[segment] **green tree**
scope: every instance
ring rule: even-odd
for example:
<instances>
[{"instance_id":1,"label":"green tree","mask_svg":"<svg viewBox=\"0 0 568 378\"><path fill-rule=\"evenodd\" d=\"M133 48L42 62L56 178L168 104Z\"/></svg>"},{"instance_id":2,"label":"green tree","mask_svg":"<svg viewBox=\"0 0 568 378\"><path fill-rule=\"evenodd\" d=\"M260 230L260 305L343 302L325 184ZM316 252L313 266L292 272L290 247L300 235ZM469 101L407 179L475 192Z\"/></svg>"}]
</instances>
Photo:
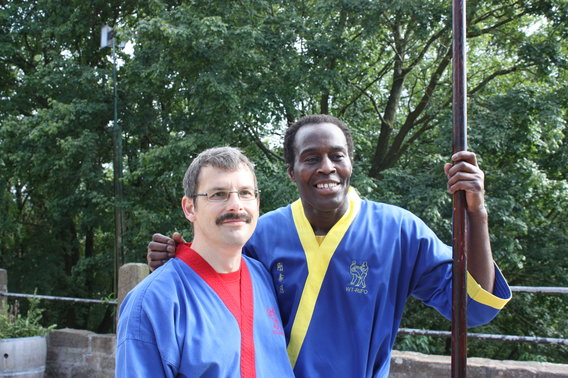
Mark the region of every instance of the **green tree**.
<instances>
[{"instance_id":1,"label":"green tree","mask_svg":"<svg viewBox=\"0 0 568 378\"><path fill-rule=\"evenodd\" d=\"M109 184L108 162L112 159L108 126L112 112L109 79L110 65L99 47L100 19L110 19L117 11L128 11L123 7L116 7L100 2L73 1L64 6L56 2L15 0L0 6L0 36L2 69L0 113L2 117L0 129L0 143L2 175L2 207L7 210L6 228L0 230L0 255L3 266L10 270L10 290L31 292L36 287L41 287L42 294L89 296L108 295L112 284L106 261L96 256L103 254L108 257L109 239L106 235L112 228L112 188ZM79 307L67 306L63 324L86 327L84 311ZM83 271L84 277L76 281L77 264L97 258L96 271ZM109 311L106 320L111 320Z\"/></svg>"},{"instance_id":2,"label":"green tree","mask_svg":"<svg viewBox=\"0 0 568 378\"><path fill-rule=\"evenodd\" d=\"M111 121L113 117L110 51L98 48L100 27L107 22L116 30L119 41L131 41L135 47L132 57L117 48L120 59L118 74L119 118L123 132L126 233L124 240L126 262L145 261L146 246L152 232L190 231L179 208L182 176L192 157L204 148L221 145L239 146L256 162L262 191L262 211L269 211L298 197L286 176L281 147L285 127L304 113L331 113L347 121L353 129L356 146L354 185L368 198L403 206L422 217L448 244L451 239L451 197L446 194L442 166L451 152L451 1L418 1L312 0L301 2L245 0L239 2L183 1L116 2L78 1L62 4L47 0L12 0L0 6L0 184L0 260L10 273L10 289L29 292L42 286L41 294L106 297L112 289L113 206ZM566 286L567 264L564 249L567 237L566 67L566 0L503 1L481 0L468 2L468 57L469 141L486 173L487 196L495 256L512 284ZM562 299L528 295L531 307L512 304L486 329L509 334L529 334L530 319L539 319L535 334L561 337L566 324L561 315L566 303ZM109 312L57 304L57 324L108 330ZM447 330L450 323L411 302L403 325ZM472 346L473 353L493 357L534 358L542 349L522 346ZM406 337L399 345L447 353L445 340ZM562 360L562 351L546 349L549 360Z\"/></svg>"}]
</instances>

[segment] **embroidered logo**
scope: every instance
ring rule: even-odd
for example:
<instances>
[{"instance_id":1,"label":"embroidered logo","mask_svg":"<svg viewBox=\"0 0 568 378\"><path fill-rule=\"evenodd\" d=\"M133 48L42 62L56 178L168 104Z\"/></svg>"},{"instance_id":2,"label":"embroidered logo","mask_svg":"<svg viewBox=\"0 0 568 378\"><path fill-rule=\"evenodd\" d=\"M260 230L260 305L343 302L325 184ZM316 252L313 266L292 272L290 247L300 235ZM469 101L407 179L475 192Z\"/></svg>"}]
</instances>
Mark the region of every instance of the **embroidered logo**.
<instances>
[{"instance_id":1,"label":"embroidered logo","mask_svg":"<svg viewBox=\"0 0 568 378\"><path fill-rule=\"evenodd\" d=\"M368 271L368 266L367 261L363 261L359 266L354 259L351 264L349 269L351 280L349 284L350 286L346 287L346 291L350 292L354 292L366 294L368 293L366 282L366 278Z\"/></svg>"},{"instance_id":2,"label":"embroidered logo","mask_svg":"<svg viewBox=\"0 0 568 378\"><path fill-rule=\"evenodd\" d=\"M285 277L283 273L284 271L284 267L282 263L280 262L279 261L276 265L276 269L278 276L278 292L282 294L285 292L283 282L284 284L284 281Z\"/></svg>"},{"instance_id":3,"label":"embroidered logo","mask_svg":"<svg viewBox=\"0 0 568 378\"><path fill-rule=\"evenodd\" d=\"M279 318L274 308L269 308L267 305L266 309L269 317L272 323L272 330L273 334L282 335L284 334L282 326Z\"/></svg>"}]
</instances>

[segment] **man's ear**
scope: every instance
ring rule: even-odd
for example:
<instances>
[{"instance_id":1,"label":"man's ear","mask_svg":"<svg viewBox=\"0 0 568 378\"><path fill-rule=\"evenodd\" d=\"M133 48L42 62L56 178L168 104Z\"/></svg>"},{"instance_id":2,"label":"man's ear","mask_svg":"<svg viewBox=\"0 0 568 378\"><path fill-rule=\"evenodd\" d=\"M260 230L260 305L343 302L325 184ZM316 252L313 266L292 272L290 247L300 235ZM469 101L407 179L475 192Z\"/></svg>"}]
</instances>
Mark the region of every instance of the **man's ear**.
<instances>
[{"instance_id":1,"label":"man's ear","mask_svg":"<svg viewBox=\"0 0 568 378\"><path fill-rule=\"evenodd\" d=\"M185 216L190 222L194 222L195 220L195 206L194 201L193 199L186 196L185 195L182 199L181 203L183 211Z\"/></svg>"},{"instance_id":2,"label":"man's ear","mask_svg":"<svg viewBox=\"0 0 568 378\"><path fill-rule=\"evenodd\" d=\"M287 167L287 171L288 175L291 180L291 181L296 182L295 176L293 168L289 164Z\"/></svg>"}]
</instances>

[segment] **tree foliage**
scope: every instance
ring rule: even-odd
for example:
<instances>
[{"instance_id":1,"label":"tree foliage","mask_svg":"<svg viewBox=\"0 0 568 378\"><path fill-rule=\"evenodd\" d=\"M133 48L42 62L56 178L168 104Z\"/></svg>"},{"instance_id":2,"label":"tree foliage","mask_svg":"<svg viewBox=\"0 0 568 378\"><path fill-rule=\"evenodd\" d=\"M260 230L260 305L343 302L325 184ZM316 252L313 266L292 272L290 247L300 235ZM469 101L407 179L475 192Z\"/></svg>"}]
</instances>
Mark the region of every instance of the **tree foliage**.
<instances>
[{"instance_id":1,"label":"tree foliage","mask_svg":"<svg viewBox=\"0 0 568 378\"><path fill-rule=\"evenodd\" d=\"M159 0L118 2L89 1L11 0L0 6L0 218L0 262L10 273L10 291L29 292L38 286L42 294L101 298L112 295L114 220L112 149L113 90L111 50L98 48L101 25L112 25L120 41L133 43L133 54L117 48L119 121L122 129L126 226L124 242L126 262L143 262L151 232L190 232L179 208L182 176L192 157L206 147L234 144L256 161L262 193L262 212L284 205L298 197L295 188L286 178L281 146L286 125L306 113L330 113L344 119L353 129L356 148L354 184L366 198L401 205L421 216L448 243L451 239L451 198L446 194L442 166L451 153L451 1L310 0L299 2L252 0L229 2ZM512 285L567 286L568 200L566 126L568 97L566 65L566 0L476 0L467 4L469 141L486 173L486 186L495 258ZM566 299L522 295L534 307L512 303L487 329L500 333L564 337ZM107 331L112 323L111 310L54 304L51 312L58 324ZM521 345L488 347L473 344L472 352L490 357L530 359L543 351ZM411 301L403 325L447 329L446 321ZM400 345L435 352L446 352L446 342L403 338ZM564 350L551 349L545 358L566 362Z\"/></svg>"}]
</instances>

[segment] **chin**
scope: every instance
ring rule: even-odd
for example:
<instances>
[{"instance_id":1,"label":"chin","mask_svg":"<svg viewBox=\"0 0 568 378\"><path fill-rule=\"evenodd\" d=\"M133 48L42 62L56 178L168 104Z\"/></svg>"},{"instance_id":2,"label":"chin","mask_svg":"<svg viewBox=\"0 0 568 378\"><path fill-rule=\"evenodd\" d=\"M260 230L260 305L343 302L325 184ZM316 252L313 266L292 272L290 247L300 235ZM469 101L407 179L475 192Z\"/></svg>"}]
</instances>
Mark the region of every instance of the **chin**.
<instances>
[{"instance_id":1,"label":"chin","mask_svg":"<svg viewBox=\"0 0 568 378\"><path fill-rule=\"evenodd\" d=\"M237 245L244 246L248 240L252 236L252 232L246 232L248 233L237 234L227 235L223 238L225 243L225 244L232 245Z\"/></svg>"},{"instance_id":2,"label":"chin","mask_svg":"<svg viewBox=\"0 0 568 378\"><path fill-rule=\"evenodd\" d=\"M341 208L344 202L341 199L337 198L333 198L335 199L324 200L324 201L320 200L315 203L315 208L320 211L326 212L335 211Z\"/></svg>"}]
</instances>

